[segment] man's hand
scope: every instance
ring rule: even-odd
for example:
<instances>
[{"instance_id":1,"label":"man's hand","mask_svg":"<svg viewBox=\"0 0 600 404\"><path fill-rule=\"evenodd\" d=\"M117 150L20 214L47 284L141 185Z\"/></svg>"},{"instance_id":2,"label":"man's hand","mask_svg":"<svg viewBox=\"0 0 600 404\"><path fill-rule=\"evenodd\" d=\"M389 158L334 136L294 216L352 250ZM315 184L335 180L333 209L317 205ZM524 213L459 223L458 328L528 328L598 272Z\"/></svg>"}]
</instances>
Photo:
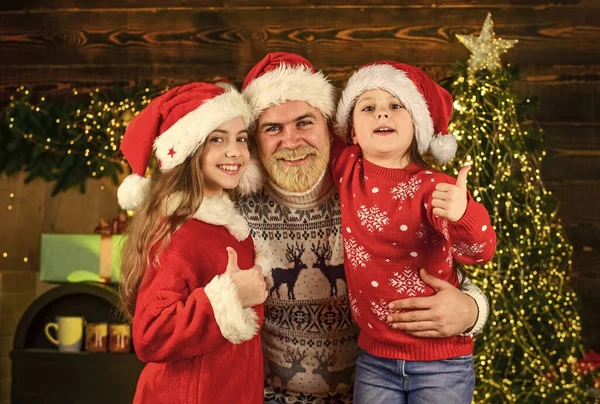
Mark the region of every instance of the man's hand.
<instances>
[{"instance_id":1,"label":"man's hand","mask_svg":"<svg viewBox=\"0 0 600 404\"><path fill-rule=\"evenodd\" d=\"M262 274L262 270L259 265L255 265L251 268L247 270L242 270L238 267L237 260L237 252L232 248L227 246L228 258L228 262L225 274L229 275L236 287L239 298L243 308L252 307L262 303L266 300L268 293L266 289L266 283Z\"/></svg>"},{"instance_id":2,"label":"man's hand","mask_svg":"<svg viewBox=\"0 0 600 404\"><path fill-rule=\"evenodd\" d=\"M451 284L431 275L426 270L420 269L420 275L422 280L437 292L433 296L408 298L391 302L389 306L392 311L411 310L403 312L391 313L388 317L388 321L394 329L402 330L413 336L420 337L442 338L458 335L473 327L477 320L478 310L475 300Z\"/></svg>"},{"instance_id":3,"label":"man's hand","mask_svg":"<svg viewBox=\"0 0 600 404\"><path fill-rule=\"evenodd\" d=\"M465 212L467 207L467 176L471 166L463 166L459 172L457 177L456 184L442 183L437 184L436 189L432 194L432 205L434 208L432 212L436 216L444 218L451 222L456 222L461 219Z\"/></svg>"}]
</instances>

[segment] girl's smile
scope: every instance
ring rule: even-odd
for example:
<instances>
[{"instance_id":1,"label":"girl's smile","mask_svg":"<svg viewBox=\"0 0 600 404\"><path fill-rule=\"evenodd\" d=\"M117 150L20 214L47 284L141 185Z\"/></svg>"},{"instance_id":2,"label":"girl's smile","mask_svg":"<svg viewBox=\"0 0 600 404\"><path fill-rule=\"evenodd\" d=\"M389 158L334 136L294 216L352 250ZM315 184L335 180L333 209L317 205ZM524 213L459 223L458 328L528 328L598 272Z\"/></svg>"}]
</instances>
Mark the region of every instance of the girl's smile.
<instances>
[{"instance_id":1,"label":"girl's smile","mask_svg":"<svg viewBox=\"0 0 600 404\"><path fill-rule=\"evenodd\" d=\"M241 164L225 164L221 165L217 165L218 168L225 173L229 175L236 175L240 174L240 170L242 166Z\"/></svg>"}]
</instances>

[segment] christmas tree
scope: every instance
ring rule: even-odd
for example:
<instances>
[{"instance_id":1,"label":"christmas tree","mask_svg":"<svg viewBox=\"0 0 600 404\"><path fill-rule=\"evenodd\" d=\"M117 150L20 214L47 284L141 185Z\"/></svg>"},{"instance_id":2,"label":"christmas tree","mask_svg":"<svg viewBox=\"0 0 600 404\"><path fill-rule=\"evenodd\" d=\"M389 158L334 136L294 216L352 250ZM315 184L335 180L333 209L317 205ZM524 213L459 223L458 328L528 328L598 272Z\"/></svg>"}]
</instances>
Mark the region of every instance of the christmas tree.
<instances>
[{"instance_id":1,"label":"christmas tree","mask_svg":"<svg viewBox=\"0 0 600 404\"><path fill-rule=\"evenodd\" d=\"M595 399L589 392L592 386L592 375L577 366L577 361L582 355L581 326L577 298L570 286L569 277L572 251L557 213L557 203L542 181L540 167L544 153L541 130L527 117L529 100L518 101L510 87L516 71L501 65L499 56L517 43L495 37L489 13L480 35L457 36L472 53L468 63L459 65L447 83L454 98L455 112L450 130L457 136L459 148L454 164L442 168L455 175L463 164L473 164L468 183L473 197L485 205L490 213L497 235L497 251L493 261L482 267L467 268L469 275L484 291L490 300L491 309L489 321L483 333L477 340L474 354L477 378L475 403L590 403Z\"/></svg>"}]
</instances>

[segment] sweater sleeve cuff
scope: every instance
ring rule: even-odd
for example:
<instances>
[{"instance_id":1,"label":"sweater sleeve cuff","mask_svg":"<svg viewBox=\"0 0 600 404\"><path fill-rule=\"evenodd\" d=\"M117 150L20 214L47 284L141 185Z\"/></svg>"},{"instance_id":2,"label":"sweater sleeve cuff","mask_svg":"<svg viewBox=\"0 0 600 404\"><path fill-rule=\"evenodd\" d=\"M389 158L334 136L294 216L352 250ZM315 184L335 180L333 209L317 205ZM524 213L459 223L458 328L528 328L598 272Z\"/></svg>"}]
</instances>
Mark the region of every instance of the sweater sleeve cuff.
<instances>
[{"instance_id":1,"label":"sweater sleeve cuff","mask_svg":"<svg viewBox=\"0 0 600 404\"><path fill-rule=\"evenodd\" d=\"M461 335L473 337L481 333L488 319L490 310L487 298L481 291L481 290L475 287L467 287L461 290L476 301L478 309L478 313L476 322L474 326L469 330L461 334Z\"/></svg>"},{"instance_id":2,"label":"sweater sleeve cuff","mask_svg":"<svg viewBox=\"0 0 600 404\"><path fill-rule=\"evenodd\" d=\"M449 222L448 225L451 230L460 230L464 231L467 229L474 229L481 220L481 212L478 211L478 205L472 198L469 193L468 197L467 206L464 214L461 219L456 222Z\"/></svg>"},{"instance_id":3,"label":"sweater sleeve cuff","mask_svg":"<svg viewBox=\"0 0 600 404\"><path fill-rule=\"evenodd\" d=\"M259 327L258 317L253 308L244 308L241 303L237 294L237 290L231 278L226 274L215 276L204 289L207 296L212 306L217 324L224 338L225 338L234 344L238 344L251 339L258 333Z\"/></svg>"}]
</instances>

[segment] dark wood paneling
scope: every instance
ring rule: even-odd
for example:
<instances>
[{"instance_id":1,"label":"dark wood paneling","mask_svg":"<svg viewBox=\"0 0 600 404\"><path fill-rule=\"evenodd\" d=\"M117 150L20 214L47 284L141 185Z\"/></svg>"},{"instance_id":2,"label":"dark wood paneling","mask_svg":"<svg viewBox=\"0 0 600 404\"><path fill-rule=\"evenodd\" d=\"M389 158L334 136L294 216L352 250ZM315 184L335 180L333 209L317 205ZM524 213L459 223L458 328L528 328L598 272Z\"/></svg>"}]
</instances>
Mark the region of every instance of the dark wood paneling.
<instances>
[{"instance_id":1,"label":"dark wood paneling","mask_svg":"<svg viewBox=\"0 0 600 404\"><path fill-rule=\"evenodd\" d=\"M548 144L548 153L542 164L542 176L550 184L554 183L564 185L571 184L577 190L577 196L585 198L591 194L597 196L597 188L590 188L586 194L586 186L595 187L596 182L600 180L600 124L591 120L597 119L594 114L590 114L588 122L578 123L571 123L567 121L553 122L541 122ZM595 84L593 94L584 93L592 101L582 101L594 103L599 99L598 95L600 86ZM569 105L562 104L557 98L555 103L549 101L555 98L546 98L549 112L552 105L560 105L568 109ZM598 208L581 212L582 216L596 217L597 213L592 213ZM571 197L568 192L564 192L559 196L560 200ZM556 110L555 115L561 118L561 111ZM573 105L582 105L575 101ZM549 115L548 119L555 118Z\"/></svg>"},{"instance_id":2,"label":"dark wood paneling","mask_svg":"<svg viewBox=\"0 0 600 404\"><path fill-rule=\"evenodd\" d=\"M535 96L538 100L539 106L539 110L536 114L537 119L546 122L556 121L563 122L579 122L594 121L600 109L600 74L596 81L565 82L557 84L535 81L520 81L515 83L514 88L519 94L529 94Z\"/></svg>"},{"instance_id":3,"label":"dark wood paneling","mask_svg":"<svg viewBox=\"0 0 600 404\"><path fill-rule=\"evenodd\" d=\"M166 64L162 63L144 64L129 63L109 64L60 64L56 65L44 64L10 65L0 63L0 91L9 86L17 86L22 84L41 85L60 83L67 85L71 83L76 86L80 83L93 83L109 85L115 83L132 82L139 79L167 80L184 81L206 79L216 75L227 76L239 83L243 82L243 77L256 61L250 60L236 64L225 64L215 61L211 64L196 64L180 63ZM526 91L522 95L530 94L535 96L535 86L549 86L582 83L593 85L600 84L600 65L520 65L520 80L524 84L517 84L521 91ZM315 61L316 68L321 69L335 85L341 88L353 71L360 67L358 63L342 66L329 66ZM417 65L437 81L448 76L454 63L438 63L424 62Z\"/></svg>"},{"instance_id":4,"label":"dark wood paneling","mask_svg":"<svg viewBox=\"0 0 600 404\"><path fill-rule=\"evenodd\" d=\"M318 60L324 66L344 66L384 59L404 60L413 63L450 63L468 56L467 50L455 40L454 33L470 33L479 29L487 10L472 10L467 13L460 9L358 9L353 8L342 11L311 9L276 9L205 11L118 11L107 13L85 12L68 12L33 14L0 14L0 53L4 55L4 64L27 64L33 62L54 65L91 63L97 64L140 63L168 63L211 64L216 60L246 67L270 51L285 49L303 54L311 60ZM520 39L520 44L505 58L520 64L563 64L600 64L599 54L593 50L600 39L597 15L571 7L563 8L510 10L500 9L495 11L496 30L499 36Z\"/></svg>"},{"instance_id":5,"label":"dark wood paneling","mask_svg":"<svg viewBox=\"0 0 600 404\"><path fill-rule=\"evenodd\" d=\"M24 10L87 9L138 8L155 8L160 9L171 8L232 8L297 7L302 8L365 7L382 6L390 8L427 8L432 7L436 8L455 7L483 7L492 9L500 7L544 7L567 6L579 4L579 0L500 0L496 1L490 0L485 1L475 0L405 0L398 4L393 4L388 0L328 0L314 1L309 4L304 0L259 0L255 1L245 0L180 0L170 1L167 6L164 0L106 0L99 3L93 0L28 0L16 1L4 1L0 6L0 11L15 10Z\"/></svg>"},{"instance_id":6,"label":"dark wood paneling","mask_svg":"<svg viewBox=\"0 0 600 404\"><path fill-rule=\"evenodd\" d=\"M600 299L591 298L588 300L581 296L580 297L584 309L580 313L582 320L583 334L587 341L587 347L596 351L596 352L600 352L600 327L597 325L600 324L600 313L596 308L600 306ZM597 285L596 294L600 287L600 282ZM592 309L586 309L589 305Z\"/></svg>"},{"instance_id":7,"label":"dark wood paneling","mask_svg":"<svg viewBox=\"0 0 600 404\"><path fill-rule=\"evenodd\" d=\"M97 86L108 88L115 85L130 85L142 80L148 80L156 83L167 82L177 84L193 81L209 81L218 76L225 76L239 81L239 85L245 73L239 73L239 77L235 78L240 68L232 64L222 65L217 64L209 65L192 65L184 64L162 65L158 64L148 65L127 64L115 65L100 65L88 64L71 66L63 65L36 65L19 67L7 66L0 66L0 92L10 92L12 88L24 85L43 88L45 92L74 88L87 88Z\"/></svg>"},{"instance_id":8,"label":"dark wood paneling","mask_svg":"<svg viewBox=\"0 0 600 404\"><path fill-rule=\"evenodd\" d=\"M579 180L573 181L563 181L557 182L545 181L546 188L553 193L560 202L559 216L569 224L592 224L600 226L600 177L595 181L583 181Z\"/></svg>"},{"instance_id":9,"label":"dark wood paneling","mask_svg":"<svg viewBox=\"0 0 600 404\"><path fill-rule=\"evenodd\" d=\"M575 272L582 276L586 276L596 278L600 277L600 224L596 223L570 223L566 220L564 224L570 243L574 246L573 263Z\"/></svg>"},{"instance_id":10,"label":"dark wood paneling","mask_svg":"<svg viewBox=\"0 0 600 404\"><path fill-rule=\"evenodd\" d=\"M580 300L582 309L579 313L582 320L583 334L587 341L587 347L600 353L600 311L596 308L600 307L600 300L598 297L598 292L600 289L600 279L582 278L574 277L572 280L573 286ZM600 258L599 254L596 258Z\"/></svg>"},{"instance_id":11,"label":"dark wood paneling","mask_svg":"<svg viewBox=\"0 0 600 404\"><path fill-rule=\"evenodd\" d=\"M546 140L549 148L553 149L574 151L579 150L600 150L600 122L585 122L581 123L569 122L554 122L542 121L541 124L544 130Z\"/></svg>"},{"instance_id":12,"label":"dark wood paneling","mask_svg":"<svg viewBox=\"0 0 600 404\"><path fill-rule=\"evenodd\" d=\"M571 276L573 286L581 302L582 309L580 313L582 319L583 333L587 340L590 348L595 349L600 352L600 313L598 309L600 303L598 291L600 290L600 225L596 224L587 224L571 225L566 223L566 230L568 237L574 248L573 257L573 266Z\"/></svg>"},{"instance_id":13,"label":"dark wood paneling","mask_svg":"<svg viewBox=\"0 0 600 404\"><path fill-rule=\"evenodd\" d=\"M543 178L549 181L574 181L578 180L589 181L595 181L599 179L600 175L600 150L591 150L588 155L570 155L558 154L550 150L543 162L542 171Z\"/></svg>"},{"instance_id":14,"label":"dark wood paneling","mask_svg":"<svg viewBox=\"0 0 600 404\"><path fill-rule=\"evenodd\" d=\"M591 82L600 82L600 65L580 65L566 64L568 61L564 61L565 64L553 65L546 65L541 60L539 63L517 67L520 73L521 80L529 82L542 82L551 85L556 85L568 83Z\"/></svg>"}]
</instances>

